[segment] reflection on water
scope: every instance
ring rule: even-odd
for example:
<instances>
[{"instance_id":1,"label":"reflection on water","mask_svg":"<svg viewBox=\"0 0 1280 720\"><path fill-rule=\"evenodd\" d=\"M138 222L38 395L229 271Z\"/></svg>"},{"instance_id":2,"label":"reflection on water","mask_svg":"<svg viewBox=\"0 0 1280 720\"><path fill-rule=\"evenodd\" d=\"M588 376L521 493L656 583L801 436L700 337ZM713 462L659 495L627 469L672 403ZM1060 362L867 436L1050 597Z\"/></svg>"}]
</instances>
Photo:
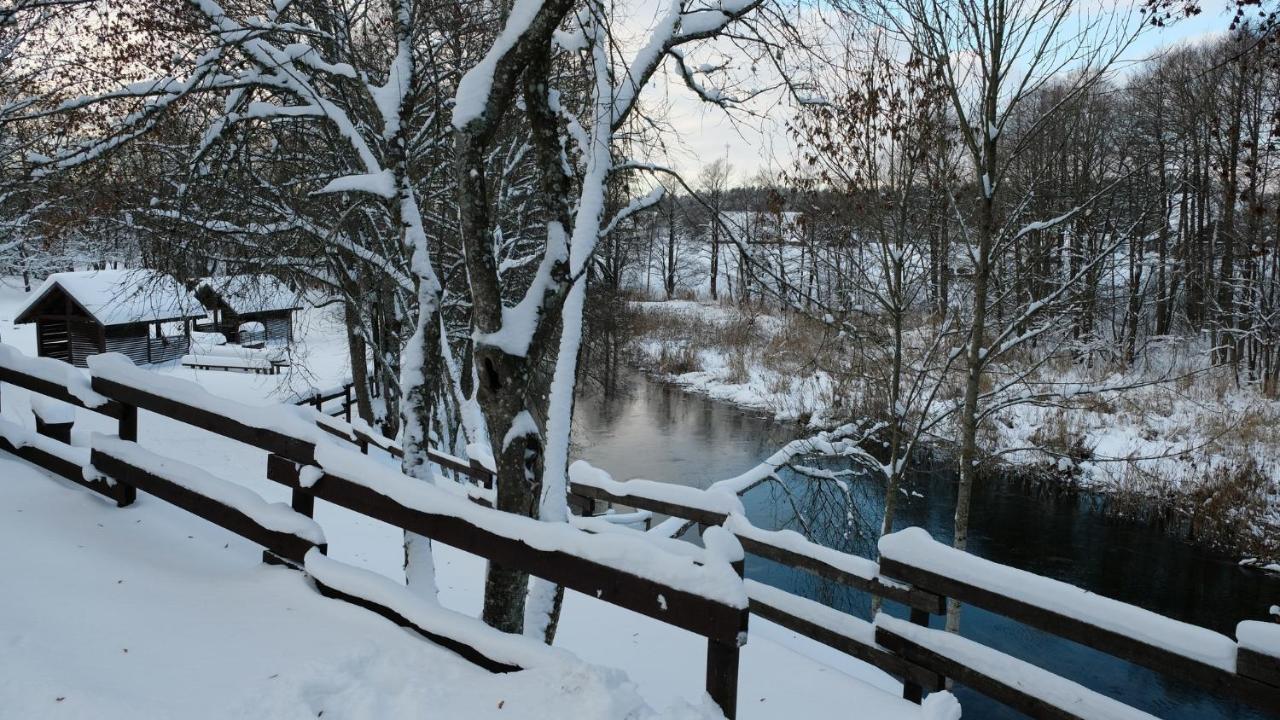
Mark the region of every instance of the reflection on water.
<instances>
[{"instance_id":1,"label":"reflection on water","mask_svg":"<svg viewBox=\"0 0 1280 720\"><path fill-rule=\"evenodd\" d=\"M995 481L975 487L969 550L991 560L1059 579L1172 617L1233 635L1236 621L1265 618L1269 605L1280 603L1280 578L1241 568L1231 560L1190 545L1162 530L1106 516L1098 498ZM749 469L804 430L795 426L782 426L733 407L698 397L635 375L628 392L611 399L587 398L577 404L574 429L575 457L582 457L622 479L639 477L700 487ZM971 607L964 610L963 635L1034 663L1160 717L1175 720L1267 717L1252 709L1206 695L1195 686L1160 675ZM798 529L828 546L866 556L873 555L874 532L883 503L883 487L860 475L849 476L844 483L802 477L784 469L781 482L762 485L743 498L751 520L760 527ZM955 486L951 473L936 472L917 475L899 506L899 527L921 525L941 541L949 541ZM751 556L746 563L748 576L866 618L869 599L840 585ZM956 689L968 718L1016 718L1020 715L961 687ZM848 467L829 459L808 459L805 464L838 470Z\"/></svg>"},{"instance_id":2,"label":"reflection on water","mask_svg":"<svg viewBox=\"0 0 1280 720\"><path fill-rule=\"evenodd\" d=\"M573 433L574 449L570 457L583 458L608 470L618 479L643 478L700 487L749 469L791 438L786 429L733 407L691 396L670 385L649 382L634 374L628 387L607 402L591 397L576 403Z\"/></svg>"}]
</instances>

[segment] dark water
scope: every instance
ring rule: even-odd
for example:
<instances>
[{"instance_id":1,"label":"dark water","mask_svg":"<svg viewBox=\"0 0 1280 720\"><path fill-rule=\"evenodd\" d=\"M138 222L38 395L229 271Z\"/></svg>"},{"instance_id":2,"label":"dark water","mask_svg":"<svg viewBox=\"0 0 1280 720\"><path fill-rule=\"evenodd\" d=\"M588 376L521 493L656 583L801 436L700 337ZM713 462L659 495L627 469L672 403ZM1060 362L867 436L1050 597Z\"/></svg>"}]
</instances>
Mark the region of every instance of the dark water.
<instances>
[{"instance_id":1,"label":"dark water","mask_svg":"<svg viewBox=\"0 0 1280 720\"><path fill-rule=\"evenodd\" d=\"M1265 618L1269 606L1280 603L1280 577L1239 567L1234 560L1191 545L1166 531L1107 515L1099 498L995 481L974 488L969 551L994 561L1065 581L1089 590L1233 636L1236 621ZM700 487L751 468L804 430L774 423L738 409L634 376L629 390L610 400L590 398L579 403L575 419L575 454L623 479L639 477ZM975 608L964 609L961 633L1167 720L1270 717L1244 705L1210 696L1193 685L1155 673ZM781 483L769 483L750 491L744 499L751 521L764 528L802 531L822 544L865 556L873 556L875 528L884 501L883 488L861 476L846 477L847 491L834 482L808 479L783 470ZM940 540L950 541L955 484L949 472L920 473L900 503L897 527L922 526ZM748 576L867 618L870 602L863 594L750 555L746 567ZM963 687L956 688L967 719L1018 718L1022 715ZM837 462L813 458L805 464L841 470ZM904 609L890 605L888 611L905 616Z\"/></svg>"}]
</instances>

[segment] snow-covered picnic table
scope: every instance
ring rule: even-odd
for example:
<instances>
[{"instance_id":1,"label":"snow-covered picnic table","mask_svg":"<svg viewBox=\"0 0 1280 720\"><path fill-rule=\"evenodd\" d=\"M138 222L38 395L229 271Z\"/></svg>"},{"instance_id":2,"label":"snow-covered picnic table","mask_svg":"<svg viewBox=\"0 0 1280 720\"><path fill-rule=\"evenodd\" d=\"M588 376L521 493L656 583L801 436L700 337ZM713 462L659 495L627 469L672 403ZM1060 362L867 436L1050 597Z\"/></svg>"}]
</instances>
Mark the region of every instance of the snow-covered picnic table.
<instances>
[{"instance_id":1,"label":"snow-covered picnic table","mask_svg":"<svg viewBox=\"0 0 1280 720\"><path fill-rule=\"evenodd\" d=\"M279 371L277 366L268 360L264 359L218 355L198 355L188 354L181 358L180 364L185 367L213 370L233 370L252 371L265 374L273 374Z\"/></svg>"}]
</instances>

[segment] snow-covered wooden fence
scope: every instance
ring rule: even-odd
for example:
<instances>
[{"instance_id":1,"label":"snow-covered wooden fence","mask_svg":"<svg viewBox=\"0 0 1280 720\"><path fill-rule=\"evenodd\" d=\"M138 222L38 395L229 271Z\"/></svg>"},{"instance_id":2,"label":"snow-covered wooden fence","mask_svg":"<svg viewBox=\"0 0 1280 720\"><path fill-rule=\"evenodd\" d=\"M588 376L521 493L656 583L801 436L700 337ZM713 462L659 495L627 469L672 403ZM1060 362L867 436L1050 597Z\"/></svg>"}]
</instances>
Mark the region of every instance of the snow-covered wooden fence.
<instances>
[{"instance_id":1,"label":"snow-covered wooden fence","mask_svg":"<svg viewBox=\"0 0 1280 720\"><path fill-rule=\"evenodd\" d=\"M130 407L94 392L88 379L80 371L65 363L49 358L29 358L8 345L0 344L0 382L18 386L40 395L100 414L118 421L118 435L122 438L136 440L137 424L136 408ZM123 508L135 501L136 491L132 486L112 483L92 473L84 473L89 460L84 450L45 436L27 436L20 427L0 420L0 449L110 498Z\"/></svg>"},{"instance_id":2,"label":"snow-covered wooden fence","mask_svg":"<svg viewBox=\"0 0 1280 720\"><path fill-rule=\"evenodd\" d=\"M295 405L309 405L314 407L317 411L333 416L343 415L348 423L352 420L351 410L355 403L353 395L353 382L347 382L341 385L327 389L318 389L307 395L294 400ZM327 411L324 406L328 401L342 399L335 410Z\"/></svg>"},{"instance_id":3,"label":"snow-covered wooden fence","mask_svg":"<svg viewBox=\"0 0 1280 720\"><path fill-rule=\"evenodd\" d=\"M545 579L707 638L707 691L731 719L736 713L739 648L747 639L748 600L742 579L742 551L727 532L701 550L670 539L665 546L642 537L593 535L566 524L551 524L486 508L456 494L409 477L358 450L372 442L389 450L395 446L310 409L284 405L257 408L214 396L193 383L136 368L124 358L102 355L91 358L89 377L62 362L25 356L0 344L0 380L119 420L118 437L93 435L89 448L71 445L0 420L0 448L109 497L122 506L133 503L138 488L265 547L264 559L297 567L310 575L321 593L372 610L493 671L511 671L541 660L539 652L455 613L412 595L407 589L327 558L325 536L311 517L316 497ZM292 508L271 504L241 485L172 458L163 457L138 445L138 410L152 412L268 452L270 478L293 489ZM487 470L439 452L437 460L478 480Z\"/></svg>"},{"instance_id":4,"label":"snow-covered wooden fence","mask_svg":"<svg viewBox=\"0 0 1280 720\"><path fill-rule=\"evenodd\" d=\"M961 601L1169 676L1191 681L1217 694L1280 714L1280 688L1266 669L1280 668L1280 646L1272 646L1275 657L1254 658L1247 642L1253 623L1243 622L1236 628L1239 642L1223 634L1183 622L1070 585L973 556L937 542L917 527L882 538L880 570L884 575ZM1026 668L1002 653L984 647L976 653L974 644L935 630L877 624L876 642L919 664L931 667L962 682L1025 712L1044 717L1086 717L1067 708L1043 712L1054 692L1064 691L1067 698L1080 694L1059 677L1028 683Z\"/></svg>"},{"instance_id":5,"label":"snow-covered wooden fence","mask_svg":"<svg viewBox=\"0 0 1280 720\"><path fill-rule=\"evenodd\" d=\"M753 527L732 495L641 480L617 482L598 472L572 472L570 490L584 513L600 501L682 518L706 528L720 526L734 533L745 551L906 606L910 611L910 622L881 613L870 623L807 599L747 579L746 586L752 613L876 666L904 681L904 696L919 701L921 691L942 688L944 678L954 680L1036 718L1145 718L1149 715L1026 662L951 633L929 627L929 616L943 614L949 597L1167 675L1196 683L1215 693L1280 715L1280 625L1251 621L1240 622L1235 638L1182 622L1063 583L978 558L935 541L919 527L901 531L880 540L880 563L814 544L794 532L768 531Z\"/></svg>"},{"instance_id":6,"label":"snow-covered wooden fence","mask_svg":"<svg viewBox=\"0 0 1280 720\"><path fill-rule=\"evenodd\" d=\"M397 458L402 458L404 454L403 448L396 442L374 431L366 426L349 422L343 423L338 422L334 420L317 423L320 429L359 448L362 454L368 454L371 448L379 450ZM482 487L490 490L494 487L495 475L493 471L476 459L465 459L429 447L427 454L430 460L443 468L467 477L472 481Z\"/></svg>"},{"instance_id":7,"label":"snow-covered wooden fence","mask_svg":"<svg viewBox=\"0 0 1280 720\"><path fill-rule=\"evenodd\" d=\"M586 516L598 500L685 519L702 526L709 550L672 546L679 541L614 526L598 535L497 512L404 475L368 456L371 447L394 456L403 454L395 443L365 428L302 407L251 407L211 395L192 383L152 373L104 355L91 361L90 377L59 361L27 357L0 344L0 381L118 420L118 438L94 436L90 448L67 444L64 427L42 435L0 419L0 448L127 506L141 489L264 546L266 560L298 566L311 576L320 592L376 612L495 672L527 668L537 652L494 641L474 620L417 599L402 587L327 558L324 534L311 518L316 497L702 635L708 639L707 690L731 718L736 710L738 652L751 612L902 678L905 696L918 701L924 691L940 690L948 677L1038 718L1137 718L1146 714L1004 653L928 626L950 597L1273 712L1280 712L1280 625L1242 622L1232 638L951 549L916 528L882 538L879 563L819 546L794 533L762 530L747 522L737 495L645 481L616 482L601 473L574 472L569 490ZM244 487L137 446L139 408L267 451L268 478L292 489L292 508L269 504ZM910 622L880 614L872 623L762 583L741 580L743 550L908 607ZM474 481L481 496L493 488L493 473L482 464L432 450L432 460ZM588 530L603 529L590 517L574 520Z\"/></svg>"}]
</instances>

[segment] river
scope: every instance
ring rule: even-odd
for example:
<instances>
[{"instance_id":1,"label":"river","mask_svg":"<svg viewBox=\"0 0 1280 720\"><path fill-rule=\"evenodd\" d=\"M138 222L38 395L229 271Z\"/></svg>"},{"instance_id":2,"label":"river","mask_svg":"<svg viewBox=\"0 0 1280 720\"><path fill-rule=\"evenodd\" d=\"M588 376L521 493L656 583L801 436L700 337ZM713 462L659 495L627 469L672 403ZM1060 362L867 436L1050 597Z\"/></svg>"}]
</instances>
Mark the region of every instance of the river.
<instances>
[{"instance_id":1,"label":"river","mask_svg":"<svg viewBox=\"0 0 1280 720\"><path fill-rule=\"evenodd\" d=\"M987 481L974 489L969 550L988 559L1081 586L1091 591L1234 636L1234 624L1241 619L1264 619L1270 605L1280 604L1280 577L1241 567L1232 559L1194 545L1163 529L1114 517L1105 511L1105 500L1088 493L1063 493L1013 482ZM589 397L579 402L575 414L573 455L609 471L617 479L643 478L701 487L751 468L792 438L809 433L796 426L782 424L632 373L628 389L611 398ZM1244 705L1210 696L1196 687L974 608L964 608L961 633L1167 720L1259 719L1269 717ZM751 521L762 528L800 530L824 545L872 558L875 532L884 498L883 487L865 476L848 477L848 493L834 482L801 477L783 470L781 483L767 483L747 493L743 500ZM922 526L940 540L949 541L956 483L951 472L918 473L899 507L897 527ZM747 576L867 618L870 604L863 594L750 555L746 564ZM1024 716L963 687L955 688L967 718L986 720ZM827 460L809 463L839 470L839 463ZM889 606L890 613L906 615L902 608Z\"/></svg>"}]
</instances>

